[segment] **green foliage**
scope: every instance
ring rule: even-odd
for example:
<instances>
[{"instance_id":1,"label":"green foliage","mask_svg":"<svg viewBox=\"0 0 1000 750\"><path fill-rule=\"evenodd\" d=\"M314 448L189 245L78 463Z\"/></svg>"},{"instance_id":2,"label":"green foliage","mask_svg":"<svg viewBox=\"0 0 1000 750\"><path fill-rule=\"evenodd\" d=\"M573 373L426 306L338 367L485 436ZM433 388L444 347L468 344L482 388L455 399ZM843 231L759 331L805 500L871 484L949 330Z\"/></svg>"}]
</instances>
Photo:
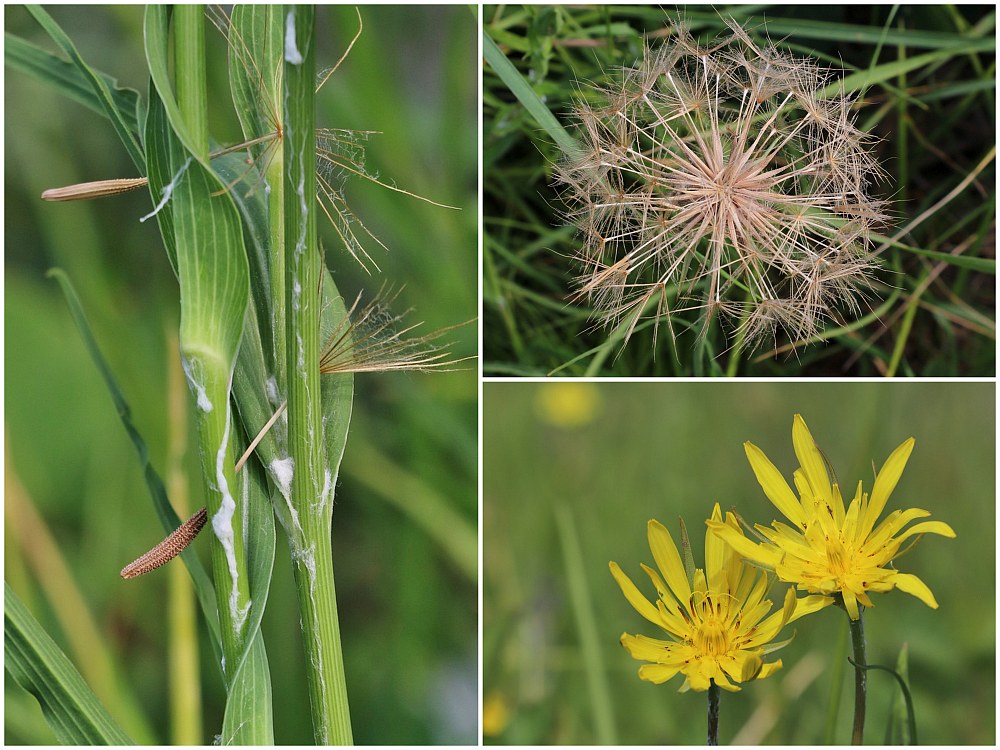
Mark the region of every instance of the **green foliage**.
<instances>
[{"instance_id":1,"label":"green foliage","mask_svg":"<svg viewBox=\"0 0 1000 750\"><path fill-rule=\"evenodd\" d=\"M801 6L666 9L659 6L488 6L484 8L484 374L596 376L992 375L995 370L994 259L989 249L995 203L994 10L968 7ZM731 16L756 39L843 70L843 87L861 96L857 108L859 127L878 138L877 155L891 177L875 191L890 202L893 226L877 239L882 269L857 321L847 317L808 342L766 341L760 351L739 351L736 337L715 322L703 341L698 327L674 321L674 335L662 323L657 336L652 320L641 321L627 346L623 346L626 325L602 327L593 321L588 303L574 298L580 268L572 261L581 241L564 224L565 209L553 176L573 137L571 114L577 102L590 100L589 85L620 82L620 68L640 60L644 44L669 43L674 22L683 21L703 43L718 36Z\"/></svg>"},{"instance_id":2,"label":"green foliage","mask_svg":"<svg viewBox=\"0 0 1000 750\"><path fill-rule=\"evenodd\" d=\"M110 387L117 400L130 399L121 415L149 472L165 463L164 363L175 364L175 353L165 349L163 329L177 326L175 270L181 281L182 350L189 361L199 354L221 379L222 394L205 392L213 406L224 404L230 376L238 405L231 442L245 445L270 413L265 392L277 336L271 336L270 229L264 191L238 153L211 161L211 172L195 158L159 215L168 254L156 253L157 237L134 219L150 212L149 203L130 195L90 206L38 206L36 180L48 186L135 173L101 134L112 132L96 118L53 139L50 132L83 111L51 96L33 81L55 82L72 100L120 120L127 140L145 132L154 202L199 144L187 134L183 94L176 113L164 74L165 35L159 8L147 19L156 90L148 113L97 69L124 71L124 85L143 89L140 17L133 8L91 11L116 20L109 25L67 9L52 13L82 52L79 66L67 67L21 11L9 7L7 29L25 42L8 44L7 64L34 77L10 76L9 96L33 101L7 146L36 165L8 188L8 197L24 206L26 223L8 222L8 239L34 237L7 257L7 303L19 305L9 344L41 327L32 361L8 370L8 390L30 409L8 411L13 463L49 519L71 519L59 531L74 561L95 610L145 635L112 643L131 685L158 728L167 723L163 673L166 618L149 618L165 599L155 577L137 584L119 582L115 571L150 538L141 498L141 477L100 385L67 324L64 302L34 279L52 262L66 261L118 384ZM356 736L363 741L402 742L475 738L475 706L466 705L467 724L449 723L431 685L455 678L454 663L475 665L475 569L457 568L441 555L433 512L411 523L394 509L404 502L379 503L380 493L396 493L351 467L351 444L396 472L410 473L416 492L435 499L457 521L463 560L471 537L475 560L475 372L426 377L387 376L361 390L362 425L347 442L351 395L350 375L324 376L321 386L331 470L346 458L338 489L338 525L333 538L353 644L346 666L356 705ZM390 278L414 280L401 302L415 304L436 327L472 318L475 298L475 173L475 19L459 9L365 11L366 33L317 101L324 124L388 131L368 149L386 179L464 208L460 214L362 191L356 211L394 253L378 260ZM217 657L205 657L206 727L221 728L222 742L271 742L269 706L274 700L274 737L293 744L310 739L302 650L285 549L274 556L273 486L253 461L230 485L245 491L255 512L248 519L247 576L252 607L245 628L248 649L226 659L230 701L222 706ZM210 33L205 68L209 85L205 122L220 143L238 143L237 119L226 106L225 43ZM353 8L322 10L317 24L320 56L336 60L357 27ZM61 417L39 419L32 411L66 389L62 377L74 379L68 412L88 415L67 432ZM323 229L340 288L369 286L342 251L335 233ZM346 312L330 274L323 270L321 313L326 331ZM13 557L8 577L36 605L34 575ZM44 436L55 434L74 446L60 461L66 472L53 471ZM427 17L439 43L427 54L413 21ZM407 80L412 73L440 83L438 107L427 107L427 87ZM456 583L423 600L398 594L435 589L428 582L452 576ZM260 90L249 76L236 104L242 112ZM221 418L203 443L218 446L227 428ZM115 33L115 43L95 43L88 30ZM182 468L195 473L197 450L188 452ZM405 675L378 670L402 663L409 664ZM461 350L471 349L470 332L459 332ZM386 709L401 718L389 727L383 720ZM219 251L206 257L190 255L209 246ZM211 226L210 244L195 232ZM205 460L215 477L215 449ZM265 657L261 632L272 636ZM231 370L242 331L238 368ZM47 377L33 375L41 362ZM80 175L57 174L67 166ZM384 583L372 586L373 570Z\"/></svg>"},{"instance_id":3,"label":"green foliage","mask_svg":"<svg viewBox=\"0 0 1000 750\"><path fill-rule=\"evenodd\" d=\"M4 640L5 668L19 685L37 698L50 726L61 743L72 745L132 744L130 739L113 720L76 669L5 582L4 619Z\"/></svg>"}]
</instances>

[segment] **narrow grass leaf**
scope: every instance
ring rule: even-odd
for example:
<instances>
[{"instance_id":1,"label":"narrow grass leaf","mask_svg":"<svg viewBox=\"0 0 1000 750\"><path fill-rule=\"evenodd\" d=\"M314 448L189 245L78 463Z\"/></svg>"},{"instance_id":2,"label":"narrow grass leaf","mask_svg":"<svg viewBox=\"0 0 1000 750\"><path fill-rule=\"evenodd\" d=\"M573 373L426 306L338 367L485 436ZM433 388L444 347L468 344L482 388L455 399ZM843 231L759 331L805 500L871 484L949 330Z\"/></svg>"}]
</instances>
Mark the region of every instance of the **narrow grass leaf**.
<instances>
[{"instance_id":1,"label":"narrow grass leaf","mask_svg":"<svg viewBox=\"0 0 1000 750\"><path fill-rule=\"evenodd\" d=\"M508 88L521 103L538 124L548 134L563 153L572 158L577 157L581 152L581 146L563 127L534 90L484 30L483 35L483 56Z\"/></svg>"},{"instance_id":2,"label":"narrow grass leaf","mask_svg":"<svg viewBox=\"0 0 1000 750\"><path fill-rule=\"evenodd\" d=\"M167 14L163 7L149 7L146 13L146 54L156 94L151 89L146 129L147 147L161 149L168 157L151 162L150 190L160 201L160 225L172 225L181 295L180 347L190 388L195 397L203 470L208 486L208 509L214 535L212 551L228 699L224 726L230 741L267 745L273 738L269 676L259 626L270 580L274 543L273 519L251 467L237 479L234 469L237 439L230 397L237 355L247 315L249 296L249 271L241 218L230 192L208 162L207 127L200 112L191 111L203 95L194 89L204 84L200 18L195 17L174 29L176 35L188 35L188 55L180 54L175 66L186 112L175 100L168 73Z\"/></svg>"},{"instance_id":3,"label":"narrow grass leaf","mask_svg":"<svg viewBox=\"0 0 1000 750\"><path fill-rule=\"evenodd\" d=\"M68 654L100 701L112 710L124 730L139 744L152 744L155 740L155 735L138 697L123 680L102 626L98 624L77 580L77 571L72 571L64 550L53 535L49 524L40 514L10 460L10 445L8 441L4 497L5 533L9 550L17 548L24 556L68 645ZM15 587L25 591L30 590L30 582L14 573ZM115 564L109 561L106 571Z\"/></svg>"},{"instance_id":4,"label":"narrow grass leaf","mask_svg":"<svg viewBox=\"0 0 1000 750\"><path fill-rule=\"evenodd\" d=\"M594 740L600 745L614 745L618 744L611 692L603 659L594 610L586 575L587 565L581 549L579 538L571 511L565 502L559 502L555 509L555 517L569 589L570 599L576 622L580 644L581 656L589 690L590 714L593 722Z\"/></svg>"},{"instance_id":5,"label":"narrow grass leaf","mask_svg":"<svg viewBox=\"0 0 1000 750\"><path fill-rule=\"evenodd\" d=\"M96 92L91 80L83 73L80 66L62 59L9 32L5 32L4 56L6 66L31 76L35 79L51 86L64 96L105 117L111 117L103 99ZM118 86L115 79L98 71L93 71L103 86L110 94L113 106L126 130L136 136L140 133L137 112L140 99L139 93L133 89Z\"/></svg>"},{"instance_id":6,"label":"narrow grass leaf","mask_svg":"<svg viewBox=\"0 0 1000 750\"><path fill-rule=\"evenodd\" d=\"M886 745L916 745L915 718L913 711L912 701L908 690L909 681L908 668L908 644L904 643L900 649L896 664L895 674L900 686L900 691L894 694L890 709L890 715L886 739Z\"/></svg>"},{"instance_id":7,"label":"narrow grass leaf","mask_svg":"<svg viewBox=\"0 0 1000 750\"><path fill-rule=\"evenodd\" d=\"M326 467L332 472L332 487L336 489L338 473L346 447L353 406L354 375L348 372L325 375L321 378L321 405L324 421ZM323 268L323 306L320 323L320 340L325 341L332 331L337 330L341 323L347 316L345 300L338 290L329 271ZM333 493L329 501L333 502Z\"/></svg>"},{"instance_id":8,"label":"narrow grass leaf","mask_svg":"<svg viewBox=\"0 0 1000 750\"><path fill-rule=\"evenodd\" d=\"M37 698L47 722L61 743L69 745L131 745L132 741L117 724L96 697L74 666L5 582L4 615L4 667L18 685Z\"/></svg>"},{"instance_id":9,"label":"narrow grass leaf","mask_svg":"<svg viewBox=\"0 0 1000 750\"><path fill-rule=\"evenodd\" d=\"M52 269L47 273L60 284L72 316L90 356L101 374L124 428L136 450L148 489L164 531L169 533L179 526L181 522L168 499L164 483L150 461L147 445L132 421L130 408L91 330L80 301L67 275L60 269ZM215 591L211 580L193 549L183 550L180 556L191 574L202 610L212 634L212 644L217 656L221 658L219 625L215 604Z\"/></svg>"},{"instance_id":10,"label":"narrow grass leaf","mask_svg":"<svg viewBox=\"0 0 1000 750\"><path fill-rule=\"evenodd\" d=\"M911 254L923 256L958 268L963 268L992 275L996 275L996 260L991 258L974 257L963 255L954 255L949 253L910 246L878 234L873 234L873 239L879 242L883 242Z\"/></svg>"},{"instance_id":11,"label":"narrow grass leaf","mask_svg":"<svg viewBox=\"0 0 1000 750\"><path fill-rule=\"evenodd\" d=\"M262 635L259 630L250 642L246 657L234 675L228 692L221 737L221 745L262 746L273 744L272 690L270 680L269 667Z\"/></svg>"},{"instance_id":12,"label":"narrow grass leaf","mask_svg":"<svg viewBox=\"0 0 1000 750\"><path fill-rule=\"evenodd\" d=\"M840 23L835 23L798 18L791 20L768 17L766 21L766 32L773 38L779 38L785 35L793 35L799 38L810 39L835 40L844 43L869 44L873 45L883 41L888 45L905 44L909 47L931 49L953 49L970 43L970 36L951 32L910 29L889 29L884 31L879 27Z\"/></svg>"},{"instance_id":13,"label":"narrow grass leaf","mask_svg":"<svg viewBox=\"0 0 1000 750\"><path fill-rule=\"evenodd\" d=\"M27 5L27 9L36 20L69 58L90 85L95 97L107 115L134 163L141 173L145 173L145 159L134 128L135 109L130 109L127 115L119 108L108 84L105 78L99 75L85 63L71 40L49 14L38 5Z\"/></svg>"},{"instance_id":14,"label":"narrow grass leaf","mask_svg":"<svg viewBox=\"0 0 1000 750\"><path fill-rule=\"evenodd\" d=\"M271 240L269 234L268 209L264 202L266 192L263 184L259 182L256 173L249 175L244 158L234 153L212 159L212 167L224 184L231 186L229 192L242 217L248 264L251 302L249 314L255 318L255 325L260 332L269 332L262 342L265 359L272 362L273 343L269 333L272 322L272 303L269 276L271 249Z\"/></svg>"},{"instance_id":15,"label":"narrow grass leaf","mask_svg":"<svg viewBox=\"0 0 1000 750\"><path fill-rule=\"evenodd\" d=\"M158 94L172 129L187 151L199 158L203 156L199 149L197 140L191 132L175 98L170 79L168 61L172 56L168 44L170 39L169 28L169 10L167 6L159 5L146 6L144 17L144 38L147 62L152 82Z\"/></svg>"},{"instance_id":16,"label":"narrow grass leaf","mask_svg":"<svg viewBox=\"0 0 1000 750\"><path fill-rule=\"evenodd\" d=\"M835 745L836 731L838 723L843 684L846 670L845 666L847 658L848 638L849 631L844 628L838 628L837 639L830 660L831 668L826 715L824 725L823 745Z\"/></svg>"},{"instance_id":17,"label":"narrow grass leaf","mask_svg":"<svg viewBox=\"0 0 1000 750\"><path fill-rule=\"evenodd\" d=\"M276 540L274 518L268 498L267 483L260 467L254 463L246 465L238 478L242 492L242 506L247 514L246 529L249 585L252 604L248 619L246 634L247 647L232 673L228 692L222 732L222 743L229 745L273 745L272 695L268 662L260 625L266 606L272 574Z\"/></svg>"},{"instance_id":18,"label":"narrow grass leaf","mask_svg":"<svg viewBox=\"0 0 1000 750\"><path fill-rule=\"evenodd\" d=\"M246 139L250 140L275 133L281 114L272 110L279 100L280 78L277 74L283 43L283 28L282 9L281 5L237 5L233 7L229 30L229 81L235 107Z\"/></svg>"},{"instance_id":19,"label":"narrow grass leaf","mask_svg":"<svg viewBox=\"0 0 1000 750\"><path fill-rule=\"evenodd\" d=\"M887 82L900 75L939 61L970 52L992 52L995 48L995 39L970 39L960 46L941 49L913 57L893 61L856 72L832 83L817 92L817 98L828 98L839 94L865 90L874 85Z\"/></svg>"}]
</instances>

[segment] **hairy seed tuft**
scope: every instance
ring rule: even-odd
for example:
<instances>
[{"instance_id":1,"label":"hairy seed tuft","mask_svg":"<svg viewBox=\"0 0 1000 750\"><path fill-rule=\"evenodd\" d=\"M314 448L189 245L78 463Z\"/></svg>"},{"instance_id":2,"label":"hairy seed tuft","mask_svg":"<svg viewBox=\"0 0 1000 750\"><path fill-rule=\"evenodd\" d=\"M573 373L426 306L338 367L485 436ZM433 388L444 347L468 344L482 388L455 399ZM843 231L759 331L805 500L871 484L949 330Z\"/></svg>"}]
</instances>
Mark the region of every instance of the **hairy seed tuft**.
<instances>
[{"instance_id":1,"label":"hairy seed tuft","mask_svg":"<svg viewBox=\"0 0 1000 750\"><path fill-rule=\"evenodd\" d=\"M703 334L717 311L750 347L782 331L798 340L814 336L830 320L858 314L875 267L870 233L886 223L885 202L871 196L870 183L885 174L868 150L873 139L855 126L852 96L828 92L830 72L811 61L757 43L733 21L729 36L702 48L683 27L669 44L646 50L642 63L624 70L618 83L600 88L576 109L583 154L568 160L558 169L570 220L580 229L578 296L594 306L602 322L613 326L627 320L626 342L641 318L700 317Z\"/></svg>"}]
</instances>

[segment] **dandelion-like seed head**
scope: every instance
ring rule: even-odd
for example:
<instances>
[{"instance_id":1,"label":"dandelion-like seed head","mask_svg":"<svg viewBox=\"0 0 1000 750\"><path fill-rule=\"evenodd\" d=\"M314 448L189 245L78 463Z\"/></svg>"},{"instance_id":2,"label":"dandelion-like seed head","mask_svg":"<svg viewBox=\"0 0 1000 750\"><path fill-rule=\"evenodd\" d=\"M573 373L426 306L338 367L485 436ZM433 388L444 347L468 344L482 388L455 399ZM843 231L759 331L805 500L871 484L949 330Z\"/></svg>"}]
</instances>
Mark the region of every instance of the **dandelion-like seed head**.
<instances>
[{"instance_id":1,"label":"dandelion-like seed head","mask_svg":"<svg viewBox=\"0 0 1000 750\"><path fill-rule=\"evenodd\" d=\"M871 138L855 126L850 95L830 93L830 72L809 61L757 43L740 26L730 22L731 35L707 47L700 46L683 27L669 44L646 50L643 62L624 70L620 81L600 89L576 110L583 150L560 166L559 176L570 219L581 230L579 293L608 325L629 319L628 337L641 317L696 312L706 325L717 311L739 323L744 341L752 343L783 330L798 339L816 334L841 308L856 315L875 265L871 252L871 231L886 221L884 202L870 195L870 181L884 174L868 150Z\"/></svg>"}]
</instances>

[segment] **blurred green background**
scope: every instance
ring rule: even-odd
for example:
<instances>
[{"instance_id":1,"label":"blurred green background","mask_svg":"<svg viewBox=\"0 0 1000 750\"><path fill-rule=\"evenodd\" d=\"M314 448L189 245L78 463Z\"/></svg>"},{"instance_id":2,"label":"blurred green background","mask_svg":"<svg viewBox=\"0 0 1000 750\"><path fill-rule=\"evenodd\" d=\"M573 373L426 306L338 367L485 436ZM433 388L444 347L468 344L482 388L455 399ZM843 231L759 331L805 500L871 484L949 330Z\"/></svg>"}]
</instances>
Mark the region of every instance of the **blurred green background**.
<instances>
[{"instance_id":1,"label":"blurred green background","mask_svg":"<svg viewBox=\"0 0 1000 750\"><path fill-rule=\"evenodd\" d=\"M71 657L77 659L50 602L67 602L78 587L123 688L142 709L157 743L167 742L166 647L167 572L124 583L117 577L121 566L162 538L136 457L71 321L58 286L43 275L53 265L67 269L162 474L167 461L168 371L176 365L177 290L154 223L138 223L151 206L145 191L83 204L47 204L38 199L43 189L83 181L136 174L107 121L17 72L5 72L5 284L6 578ZM385 744L476 742L477 733L477 602L475 540L477 517L477 376L473 365L449 373L358 376L353 424L337 490L334 549L348 685L356 742ZM367 245L383 273L370 277L339 247L332 229L320 222L329 265L344 296L373 295L385 280L406 287L395 304L426 332L474 318L477 313L477 21L467 7L363 7L364 34L316 99L318 126L382 131L368 141L369 170L401 188L462 210L441 209L357 179L347 181L348 202L389 251ZM272 674L276 740L285 745L312 741L297 611L286 546L280 536L264 632ZM59 7L49 9L91 64L145 95L147 84L142 46L141 7ZM242 140L228 94L224 39L208 28L212 137L224 144ZM5 744L53 742L34 701L6 680ZM320 8L318 22L318 66L333 65L358 29L354 6ZM206 743L221 725L224 696L208 644L201 638ZM25 502L34 505L71 571L67 580L52 574L50 562L25 553L42 549L39 527L26 522ZM50 50L55 48L22 8L7 6L4 28ZM183 459L194 511L202 493L193 434ZM427 532L445 515L456 518L465 536L444 545ZM448 333L456 357L477 351L474 324ZM463 549L465 565L448 549ZM98 646L84 642L84 655Z\"/></svg>"},{"instance_id":2,"label":"blurred green background","mask_svg":"<svg viewBox=\"0 0 1000 750\"><path fill-rule=\"evenodd\" d=\"M608 562L615 559L648 596L654 595L638 565L653 562L646 540L646 520L660 519L679 542L678 516L686 521L697 566L703 566L704 524L714 502L737 510L749 522L768 524L778 515L755 480L741 445L748 439L760 447L789 481L796 464L791 442L792 415L801 413L844 486L872 486L873 472L906 437L916 437L916 447L886 509L920 507L954 527L957 539L928 536L897 565L927 582L941 606L935 611L902 591L878 595L865 618L870 663L893 665L902 644L909 644L909 668L921 744L995 744L995 386L993 382L773 383L618 382L614 383L487 383L484 387L484 614L484 729L487 741L516 744L589 744L609 738L622 744L704 744L706 727L706 693L677 694L682 677L658 686L637 679L638 665L617 642L622 632L662 636L630 607L609 573ZM838 640L847 637L847 617L830 607L791 626L796 639L778 654L785 666L772 677L722 697L720 743L822 744L834 673ZM891 675L871 672L866 742L882 744L894 685ZM854 675L846 673L833 742L850 741ZM578 608L580 585L591 606ZM586 646L590 636L596 645L591 655Z\"/></svg>"}]
</instances>

